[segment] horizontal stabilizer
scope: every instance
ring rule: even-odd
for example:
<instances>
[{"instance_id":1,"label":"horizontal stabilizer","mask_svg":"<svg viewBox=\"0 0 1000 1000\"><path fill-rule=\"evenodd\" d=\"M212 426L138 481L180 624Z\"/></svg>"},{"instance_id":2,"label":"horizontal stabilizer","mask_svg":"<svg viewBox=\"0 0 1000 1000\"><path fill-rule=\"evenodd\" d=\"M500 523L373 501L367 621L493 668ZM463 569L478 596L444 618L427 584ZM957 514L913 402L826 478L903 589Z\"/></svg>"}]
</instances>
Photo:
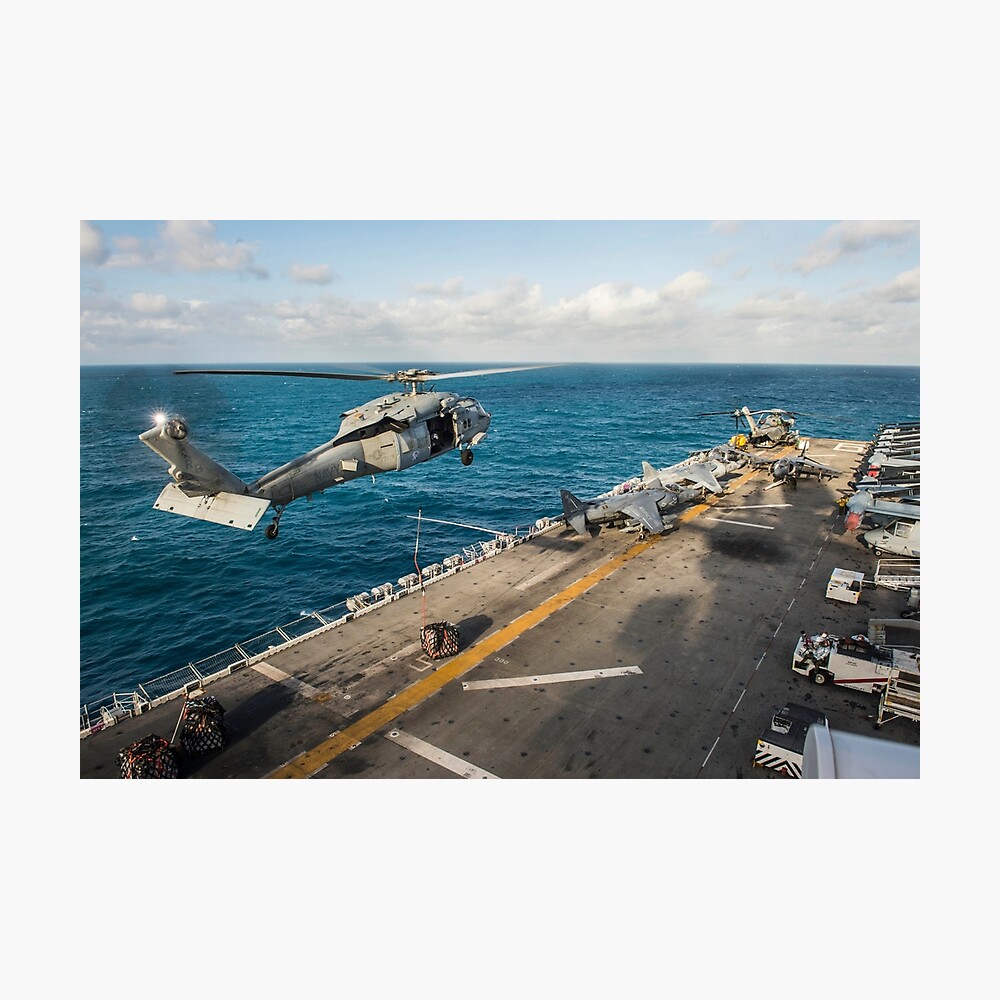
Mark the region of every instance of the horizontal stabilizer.
<instances>
[{"instance_id":1,"label":"horizontal stabilizer","mask_svg":"<svg viewBox=\"0 0 1000 1000\"><path fill-rule=\"evenodd\" d=\"M163 490L153 505L155 509L162 510L201 520L249 531L253 529L270 506L269 499L223 492L211 496L189 497L175 484L170 483Z\"/></svg>"}]
</instances>

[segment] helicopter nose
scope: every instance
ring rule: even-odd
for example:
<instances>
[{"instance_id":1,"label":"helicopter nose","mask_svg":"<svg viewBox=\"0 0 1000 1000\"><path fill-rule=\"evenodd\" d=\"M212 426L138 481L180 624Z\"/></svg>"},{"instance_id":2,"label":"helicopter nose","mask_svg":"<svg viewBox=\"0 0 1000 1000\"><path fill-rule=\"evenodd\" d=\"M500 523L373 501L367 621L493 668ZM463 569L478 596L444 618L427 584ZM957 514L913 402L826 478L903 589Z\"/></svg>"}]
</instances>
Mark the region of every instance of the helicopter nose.
<instances>
[{"instance_id":1,"label":"helicopter nose","mask_svg":"<svg viewBox=\"0 0 1000 1000\"><path fill-rule=\"evenodd\" d=\"M460 421L462 442L472 445L477 444L485 437L490 424L490 415L478 401L471 400L463 407L462 416Z\"/></svg>"}]
</instances>

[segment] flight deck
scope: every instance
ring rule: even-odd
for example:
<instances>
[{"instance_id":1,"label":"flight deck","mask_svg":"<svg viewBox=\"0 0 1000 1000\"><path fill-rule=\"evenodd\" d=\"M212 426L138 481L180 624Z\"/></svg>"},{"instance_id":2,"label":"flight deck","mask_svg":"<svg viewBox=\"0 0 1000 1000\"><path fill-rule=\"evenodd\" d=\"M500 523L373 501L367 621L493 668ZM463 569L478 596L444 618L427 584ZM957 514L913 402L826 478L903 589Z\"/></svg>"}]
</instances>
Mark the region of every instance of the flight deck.
<instances>
[{"instance_id":1,"label":"flight deck","mask_svg":"<svg viewBox=\"0 0 1000 1000\"><path fill-rule=\"evenodd\" d=\"M876 728L879 696L810 682L790 669L800 633L867 634L870 620L899 618L907 595L874 583L877 558L847 528L837 502L868 443L812 438L808 455L841 475L774 484L766 469L742 469L724 478L725 493L685 507L664 535L604 526L594 537L560 521L494 556L338 625L276 648L204 687L224 708L224 746L197 756L179 755L180 778L410 778L543 779L566 778L750 778L784 780L783 776L753 765L756 736L778 708L792 701L825 713L831 729L920 746L919 721L899 717ZM81 738L80 778L122 778L118 752L151 733L172 740L184 702L176 698ZM435 661L420 647L421 626L441 620L459 626L459 653ZM826 591L834 570L864 574L858 603L830 600ZM795 449L766 449L772 460Z\"/></svg>"}]
</instances>

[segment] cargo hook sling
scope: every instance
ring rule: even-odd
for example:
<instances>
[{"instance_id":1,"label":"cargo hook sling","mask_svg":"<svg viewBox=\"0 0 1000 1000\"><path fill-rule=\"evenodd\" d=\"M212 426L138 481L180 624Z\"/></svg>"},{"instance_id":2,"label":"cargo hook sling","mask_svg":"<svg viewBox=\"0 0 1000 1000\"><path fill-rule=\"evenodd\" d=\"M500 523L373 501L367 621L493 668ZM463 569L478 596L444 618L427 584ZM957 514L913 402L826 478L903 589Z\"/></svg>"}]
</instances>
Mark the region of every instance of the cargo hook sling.
<instances>
[{"instance_id":1,"label":"cargo hook sling","mask_svg":"<svg viewBox=\"0 0 1000 1000\"><path fill-rule=\"evenodd\" d=\"M426 593L422 577L422 573L418 561L418 557L420 530L422 508L418 507L417 526L414 554L414 564L416 569L421 590L421 638L423 636L426 625Z\"/></svg>"}]
</instances>

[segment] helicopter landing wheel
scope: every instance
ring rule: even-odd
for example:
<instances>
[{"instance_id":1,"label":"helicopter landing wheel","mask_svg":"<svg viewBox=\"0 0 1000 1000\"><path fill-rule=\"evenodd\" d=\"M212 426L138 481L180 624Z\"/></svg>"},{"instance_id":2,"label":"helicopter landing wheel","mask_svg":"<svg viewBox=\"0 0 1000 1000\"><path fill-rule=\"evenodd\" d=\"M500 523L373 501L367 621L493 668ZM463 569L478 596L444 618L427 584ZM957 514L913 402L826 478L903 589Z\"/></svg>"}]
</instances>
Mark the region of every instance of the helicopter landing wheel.
<instances>
[{"instance_id":1,"label":"helicopter landing wheel","mask_svg":"<svg viewBox=\"0 0 1000 1000\"><path fill-rule=\"evenodd\" d=\"M275 514L274 519L270 525L265 529L265 534L268 539L273 540L278 537L280 520L285 508L285 504L275 506Z\"/></svg>"},{"instance_id":2,"label":"helicopter landing wheel","mask_svg":"<svg viewBox=\"0 0 1000 1000\"><path fill-rule=\"evenodd\" d=\"M471 450L465 450L461 452L461 460L463 465L467 466L471 465L474 459L474 456Z\"/></svg>"}]
</instances>

